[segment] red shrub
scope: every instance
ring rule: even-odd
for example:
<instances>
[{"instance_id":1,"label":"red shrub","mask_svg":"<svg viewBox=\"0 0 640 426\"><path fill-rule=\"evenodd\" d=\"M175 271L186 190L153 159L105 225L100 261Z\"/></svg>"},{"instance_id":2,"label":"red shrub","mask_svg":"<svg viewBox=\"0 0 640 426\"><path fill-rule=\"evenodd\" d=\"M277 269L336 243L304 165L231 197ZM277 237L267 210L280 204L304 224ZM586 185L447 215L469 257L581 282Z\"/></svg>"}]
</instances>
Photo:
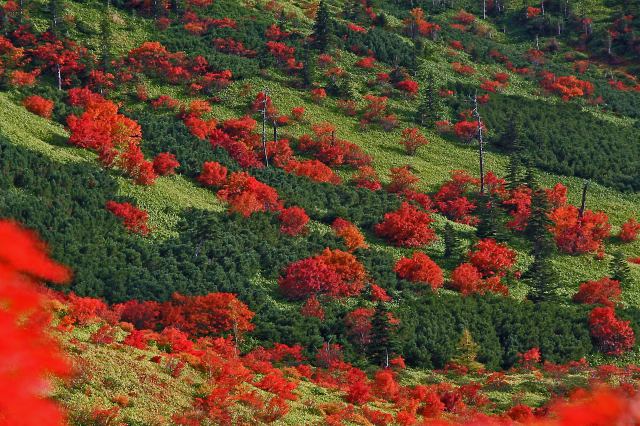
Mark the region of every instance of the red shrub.
<instances>
[{"instance_id":1,"label":"red shrub","mask_svg":"<svg viewBox=\"0 0 640 426\"><path fill-rule=\"evenodd\" d=\"M496 275L501 276L505 274L515 263L517 255L515 251L510 249L505 244L497 243L494 239L487 238L476 243L473 249L468 256L469 262L479 270L484 277Z\"/></svg>"},{"instance_id":2,"label":"red shrub","mask_svg":"<svg viewBox=\"0 0 640 426\"><path fill-rule=\"evenodd\" d=\"M475 74L476 71L470 66L469 65L465 65L459 62L453 62L452 65L452 69L457 73L463 75L471 75Z\"/></svg>"},{"instance_id":3,"label":"red shrub","mask_svg":"<svg viewBox=\"0 0 640 426\"><path fill-rule=\"evenodd\" d=\"M10 81L11 85L19 87L28 86L35 84L36 79L40 72L39 70L35 70L30 73L19 70L15 70L11 72Z\"/></svg>"},{"instance_id":4,"label":"red shrub","mask_svg":"<svg viewBox=\"0 0 640 426\"><path fill-rule=\"evenodd\" d=\"M280 205L279 197L275 189L259 181L245 172L235 172L230 175L227 183L217 194L221 199L227 201L229 204L230 211L237 212L246 218L255 212L277 210Z\"/></svg>"},{"instance_id":5,"label":"red shrub","mask_svg":"<svg viewBox=\"0 0 640 426\"><path fill-rule=\"evenodd\" d=\"M383 96L380 97L369 94L364 96L364 99L368 102L363 111L362 119L364 123L378 122L385 116L387 112L387 108L388 98Z\"/></svg>"},{"instance_id":6,"label":"red shrub","mask_svg":"<svg viewBox=\"0 0 640 426\"><path fill-rule=\"evenodd\" d=\"M113 201L107 201L106 208L112 213L123 220L124 227L131 232L137 233L142 235L146 235L149 233L149 229L147 225L148 217L148 213L145 211L137 208L128 202L120 203Z\"/></svg>"},{"instance_id":7,"label":"red shrub","mask_svg":"<svg viewBox=\"0 0 640 426\"><path fill-rule=\"evenodd\" d=\"M366 188L370 190L375 191L380 190L382 187L379 178L375 169L369 166L363 166L359 167L357 173L355 173L351 180L359 187Z\"/></svg>"},{"instance_id":8,"label":"red shrub","mask_svg":"<svg viewBox=\"0 0 640 426\"><path fill-rule=\"evenodd\" d=\"M305 112L305 108L301 106L296 107L292 108L291 113L292 118L296 121L301 122L303 119Z\"/></svg>"},{"instance_id":9,"label":"red shrub","mask_svg":"<svg viewBox=\"0 0 640 426\"><path fill-rule=\"evenodd\" d=\"M553 225L551 231L553 234L558 248L566 253L575 254L599 251L602 245L602 241L609 236L610 228L607 215L602 212L594 212L586 210L581 219L579 216L579 211L577 207L570 205L556 208L550 215Z\"/></svg>"},{"instance_id":10,"label":"red shrub","mask_svg":"<svg viewBox=\"0 0 640 426\"><path fill-rule=\"evenodd\" d=\"M372 301L376 301L387 302L391 301L392 299L387 293L384 289L375 284L372 284L370 289L371 293L371 297Z\"/></svg>"},{"instance_id":11,"label":"red shrub","mask_svg":"<svg viewBox=\"0 0 640 426\"><path fill-rule=\"evenodd\" d=\"M210 162L205 162L203 165L202 171L197 179L200 183L206 186L211 186L218 187L222 186L226 183L227 179L227 175L228 171L226 167L217 162L212 161Z\"/></svg>"},{"instance_id":12,"label":"red shrub","mask_svg":"<svg viewBox=\"0 0 640 426\"><path fill-rule=\"evenodd\" d=\"M629 218L625 223L621 225L621 228L618 236L622 242L632 242L636 240L639 232L640 232L640 224L633 218Z\"/></svg>"},{"instance_id":13,"label":"red shrub","mask_svg":"<svg viewBox=\"0 0 640 426\"><path fill-rule=\"evenodd\" d=\"M367 406L362 407L362 412L366 419L376 426L386 426L393 423L393 416L390 414L385 412L372 409L368 408Z\"/></svg>"},{"instance_id":14,"label":"red shrub","mask_svg":"<svg viewBox=\"0 0 640 426\"><path fill-rule=\"evenodd\" d=\"M288 266L278 281L281 291L288 297L292 299L300 299L313 294L327 294L333 297L346 297L358 295L365 286L366 272L364 268L352 254L343 251L325 249L320 255L295 262Z\"/></svg>"},{"instance_id":15,"label":"red shrub","mask_svg":"<svg viewBox=\"0 0 640 426\"><path fill-rule=\"evenodd\" d=\"M633 348L635 341L635 337L629 321L623 321L616 318L614 309L610 307L597 307L592 310L589 317L590 332L600 350L608 355L620 355Z\"/></svg>"},{"instance_id":16,"label":"red shrub","mask_svg":"<svg viewBox=\"0 0 640 426\"><path fill-rule=\"evenodd\" d=\"M184 296L174 292L170 303L163 304L163 321L165 325L170 325L192 336L197 337L228 332L240 333L251 331L254 327L251 321L254 316L253 312L232 293L212 293L201 296Z\"/></svg>"},{"instance_id":17,"label":"red shrub","mask_svg":"<svg viewBox=\"0 0 640 426\"><path fill-rule=\"evenodd\" d=\"M310 296L301 308L301 315L308 317L314 317L324 321L325 314L323 308L318 300L315 295Z\"/></svg>"},{"instance_id":18,"label":"red shrub","mask_svg":"<svg viewBox=\"0 0 640 426\"><path fill-rule=\"evenodd\" d=\"M428 22L425 18L424 10L418 7L410 10L410 17L404 19L405 31L410 37L414 38L418 36L434 37L441 28L438 24Z\"/></svg>"},{"instance_id":19,"label":"red shrub","mask_svg":"<svg viewBox=\"0 0 640 426\"><path fill-rule=\"evenodd\" d=\"M402 138L400 144L404 146L405 150L408 155L414 155L419 147L427 145L429 142L426 138L420 131L418 128L405 128L402 133Z\"/></svg>"},{"instance_id":20,"label":"red shrub","mask_svg":"<svg viewBox=\"0 0 640 426\"><path fill-rule=\"evenodd\" d=\"M327 96L326 92L324 88L315 88L310 91L312 99L315 103L321 103Z\"/></svg>"},{"instance_id":21,"label":"red shrub","mask_svg":"<svg viewBox=\"0 0 640 426\"><path fill-rule=\"evenodd\" d=\"M305 160L303 161L291 161L283 168L288 172L300 176L305 176L316 182L329 183L336 185L341 183L340 177L334 173L331 169L323 163L317 160Z\"/></svg>"},{"instance_id":22,"label":"red shrub","mask_svg":"<svg viewBox=\"0 0 640 426\"><path fill-rule=\"evenodd\" d=\"M409 96L414 97L412 96L418 95L417 94L419 90L419 85L416 81L408 79L398 82L395 87L399 90L406 92Z\"/></svg>"},{"instance_id":23,"label":"red shrub","mask_svg":"<svg viewBox=\"0 0 640 426\"><path fill-rule=\"evenodd\" d=\"M473 202L469 201L464 195L470 188L470 186L478 184L478 180L472 177L466 172L462 170L454 170L450 172L452 178L442 185L434 197L438 210L447 217L457 222L473 225L477 222L477 218L470 215L476 207Z\"/></svg>"},{"instance_id":24,"label":"red shrub","mask_svg":"<svg viewBox=\"0 0 640 426\"><path fill-rule=\"evenodd\" d=\"M371 321L375 310L371 308L358 308L345 315L345 324L347 329L347 333L352 337L359 346L364 347L371 343L371 332L372 326Z\"/></svg>"},{"instance_id":25,"label":"red shrub","mask_svg":"<svg viewBox=\"0 0 640 426\"><path fill-rule=\"evenodd\" d=\"M155 173L160 176L164 176L171 175L175 173L175 169L180 166L179 162L176 159L175 155L170 153L165 152L157 155L154 159L153 164L153 168Z\"/></svg>"},{"instance_id":26,"label":"red shrub","mask_svg":"<svg viewBox=\"0 0 640 426\"><path fill-rule=\"evenodd\" d=\"M435 232L429 227L433 220L428 213L422 211L414 207L407 202L403 202L400 208L394 212L385 214L383 222L378 224L374 227L376 234L386 239L395 245L406 247L417 247L429 244L435 239Z\"/></svg>"},{"instance_id":27,"label":"red shrub","mask_svg":"<svg viewBox=\"0 0 640 426\"><path fill-rule=\"evenodd\" d=\"M559 94L565 102L566 101L576 97L590 96L594 90L592 82L580 80L574 76L563 76L559 77L549 72L544 72L541 84L545 90Z\"/></svg>"},{"instance_id":28,"label":"red shrub","mask_svg":"<svg viewBox=\"0 0 640 426\"><path fill-rule=\"evenodd\" d=\"M394 401L398 399L401 389L396 380L395 373L389 369L380 369L375 373L374 382L374 389L377 396L387 400Z\"/></svg>"},{"instance_id":29,"label":"red shrub","mask_svg":"<svg viewBox=\"0 0 640 426\"><path fill-rule=\"evenodd\" d=\"M433 291L439 288L444 284L443 273L439 266L428 256L422 252L416 251L411 258L401 258L396 264L394 270L400 278L413 282L424 283L430 285Z\"/></svg>"},{"instance_id":30,"label":"red shrub","mask_svg":"<svg viewBox=\"0 0 640 426\"><path fill-rule=\"evenodd\" d=\"M469 263L463 263L453 270L451 277L451 287L466 296L478 292L478 290L482 285L482 275L476 267Z\"/></svg>"},{"instance_id":31,"label":"red shrub","mask_svg":"<svg viewBox=\"0 0 640 426\"><path fill-rule=\"evenodd\" d=\"M473 23L476 19L474 15L463 10L461 10L452 18L461 24L466 25Z\"/></svg>"},{"instance_id":32,"label":"red shrub","mask_svg":"<svg viewBox=\"0 0 640 426\"><path fill-rule=\"evenodd\" d=\"M375 64L375 57L365 57L356 62L355 66L365 69L370 69L374 68Z\"/></svg>"},{"instance_id":33,"label":"red shrub","mask_svg":"<svg viewBox=\"0 0 640 426\"><path fill-rule=\"evenodd\" d=\"M573 300L575 302L587 304L600 304L605 306L612 307L619 302L621 293L620 282L607 277L601 279L596 281L590 281L580 284L578 292L574 295Z\"/></svg>"},{"instance_id":34,"label":"red shrub","mask_svg":"<svg viewBox=\"0 0 640 426\"><path fill-rule=\"evenodd\" d=\"M357 249L363 249L368 248L364 235L360 231L357 226L350 222L341 218L336 218L332 224L332 228L336 234L338 236L342 238L349 252L352 252Z\"/></svg>"},{"instance_id":35,"label":"red shrub","mask_svg":"<svg viewBox=\"0 0 640 426\"><path fill-rule=\"evenodd\" d=\"M519 404L510 408L506 413L509 418L514 421L519 423L526 424L530 423L535 417L532 409L528 406L523 404Z\"/></svg>"},{"instance_id":36,"label":"red shrub","mask_svg":"<svg viewBox=\"0 0 640 426\"><path fill-rule=\"evenodd\" d=\"M507 83L509 80L509 74L508 74L504 72L499 72L494 75L494 79L500 83L503 84Z\"/></svg>"},{"instance_id":37,"label":"red shrub","mask_svg":"<svg viewBox=\"0 0 640 426\"><path fill-rule=\"evenodd\" d=\"M297 383L289 381L285 379L281 370L276 370L274 369L263 377L259 382L254 384L257 387L262 390L276 394L280 398L288 400L294 400L298 398L292 391L297 388Z\"/></svg>"},{"instance_id":38,"label":"red shrub","mask_svg":"<svg viewBox=\"0 0 640 426\"><path fill-rule=\"evenodd\" d=\"M473 139L478 135L478 125L477 121L470 121L464 120L456 123L453 127L454 132L456 136L466 142L469 142ZM483 130L485 130L484 125L482 125Z\"/></svg>"},{"instance_id":39,"label":"red shrub","mask_svg":"<svg viewBox=\"0 0 640 426\"><path fill-rule=\"evenodd\" d=\"M514 230L523 231L526 227L531 214L531 189L526 186L520 186L511 192L510 197L503 202L504 205L510 206L509 214L512 216L512 220L507 223L508 227Z\"/></svg>"},{"instance_id":40,"label":"red shrub","mask_svg":"<svg viewBox=\"0 0 640 426\"><path fill-rule=\"evenodd\" d=\"M303 208L297 206L294 206L280 210L278 218L281 224L280 231L284 234L291 236L295 236L299 235L305 231L307 223L309 222L309 217Z\"/></svg>"},{"instance_id":41,"label":"red shrub","mask_svg":"<svg viewBox=\"0 0 640 426\"><path fill-rule=\"evenodd\" d=\"M363 381L356 381L350 385L347 391L346 399L350 404L360 405L365 404L371 400L371 388L367 382Z\"/></svg>"},{"instance_id":42,"label":"red shrub","mask_svg":"<svg viewBox=\"0 0 640 426\"><path fill-rule=\"evenodd\" d=\"M52 101L36 95L33 95L28 97L23 100L23 104L27 110L35 114L45 118L50 118L52 114L54 106L54 102Z\"/></svg>"},{"instance_id":43,"label":"red shrub","mask_svg":"<svg viewBox=\"0 0 640 426\"><path fill-rule=\"evenodd\" d=\"M391 171L391 181L387 187L387 191L394 193L402 193L407 191L411 191L415 190L415 185L419 182L419 178L412 173L409 169L409 165L405 165L407 166L392 168Z\"/></svg>"}]
</instances>

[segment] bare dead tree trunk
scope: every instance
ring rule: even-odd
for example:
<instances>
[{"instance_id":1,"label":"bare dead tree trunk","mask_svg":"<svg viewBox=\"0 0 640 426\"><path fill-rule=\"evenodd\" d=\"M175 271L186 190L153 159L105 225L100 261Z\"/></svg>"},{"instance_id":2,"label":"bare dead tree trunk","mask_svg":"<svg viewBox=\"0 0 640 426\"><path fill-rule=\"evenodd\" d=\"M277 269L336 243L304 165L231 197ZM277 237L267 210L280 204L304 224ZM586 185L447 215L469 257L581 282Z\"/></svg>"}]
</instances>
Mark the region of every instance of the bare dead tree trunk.
<instances>
[{"instance_id":1,"label":"bare dead tree trunk","mask_svg":"<svg viewBox=\"0 0 640 426\"><path fill-rule=\"evenodd\" d=\"M579 212L579 216L580 220L583 217L586 206L586 197L589 185L589 180L585 180L583 186L582 196L581 205Z\"/></svg>"},{"instance_id":2,"label":"bare dead tree trunk","mask_svg":"<svg viewBox=\"0 0 640 426\"><path fill-rule=\"evenodd\" d=\"M477 93L473 99L473 114L476 118L477 122L477 134L479 145L479 158L480 180L480 193L484 194L485 185L484 172L484 144L483 139L482 124L478 106L477 97Z\"/></svg>"},{"instance_id":3,"label":"bare dead tree trunk","mask_svg":"<svg viewBox=\"0 0 640 426\"><path fill-rule=\"evenodd\" d=\"M483 19L487 20L486 19L486 0L483 0Z\"/></svg>"},{"instance_id":4,"label":"bare dead tree trunk","mask_svg":"<svg viewBox=\"0 0 640 426\"><path fill-rule=\"evenodd\" d=\"M273 127L274 143L277 144L278 140L278 129L276 121L274 119L273 123Z\"/></svg>"},{"instance_id":5,"label":"bare dead tree trunk","mask_svg":"<svg viewBox=\"0 0 640 426\"><path fill-rule=\"evenodd\" d=\"M60 64L56 64L57 82L59 92L60 91L62 90L61 71L61 66Z\"/></svg>"},{"instance_id":6,"label":"bare dead tree trunk","mask_svg":"<svg viewBox=\"0 0 640 426\"><path fill-rule=\"evenodd\" d=\"M265 88L263 92L263 104L262 113L263 117L262 130L262 141L264 157L266 167L269 167L268 161L266 141L266 128L267 114L268 92L268 88Z\"/></svg>"}]
</instances>

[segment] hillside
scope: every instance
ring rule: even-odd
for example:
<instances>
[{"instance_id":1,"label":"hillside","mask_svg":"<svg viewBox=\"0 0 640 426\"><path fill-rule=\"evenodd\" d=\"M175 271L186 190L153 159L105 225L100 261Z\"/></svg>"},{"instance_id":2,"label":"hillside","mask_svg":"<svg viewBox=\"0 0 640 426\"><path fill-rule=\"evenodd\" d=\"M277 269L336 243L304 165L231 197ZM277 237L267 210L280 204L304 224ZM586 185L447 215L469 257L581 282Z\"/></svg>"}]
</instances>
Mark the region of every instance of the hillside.
<instances>
[{"instance_id":1,"label":"hillside","mask_svg":"<svg viewBox=\"0 0 640 426\"><path fill-rule=\"evenodd\" d=\"M638 6L622 0L530 1L465 1L288 1L172 0L167 2L39 0L0 3L0 218L11 219L36 232L49 248L53 259L73 271L67 286L46 294L54 299L54 332L73 361L73 379L57 383L52 395L68 413L71 424L231 424L276 422L286 424L412 424L438 417L456 423L491 416L492 421L525 421L559 414L561 400L577 388L597 389L600 382L635 393L640 325L640 108ZM235 379L224 383L211 369L224 369ZM238 316L249 312L244 330L238 330ZM233 363L211 361L232 354Z\"/></svg>"}]
</instances>

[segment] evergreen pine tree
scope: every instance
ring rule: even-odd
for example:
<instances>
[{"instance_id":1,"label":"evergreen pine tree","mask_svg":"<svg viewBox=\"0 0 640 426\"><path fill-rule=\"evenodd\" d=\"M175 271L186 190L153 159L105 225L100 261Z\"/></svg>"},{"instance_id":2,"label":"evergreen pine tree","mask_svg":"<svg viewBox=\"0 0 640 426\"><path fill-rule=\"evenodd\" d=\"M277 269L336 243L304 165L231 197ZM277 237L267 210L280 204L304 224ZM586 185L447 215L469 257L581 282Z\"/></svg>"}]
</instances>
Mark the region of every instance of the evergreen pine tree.
<instances>
[{"instance_id":1,"label":"evergreen pine tree","mask_svg":"<svg viewBox=\"0 0 640 426\"><path fill-rule=\"evenodd\" d=\"M319 6L313 28L314 46L321 52L325 52L328 47L332 23L328 8L324 0L321 0Z\"/></svg>"},{"instance_id":2,"label":"evergreen pine tree","mask_svg":"<svg viewBox=\"0 0 640 426\"><path fill-rule=\"evenodd\" d=\"M530 287L528 298L535 303L555 300L558 296L557 291L559 287L558 280L551 263L550 255L541 253L534 256L534 260L524 275L524 277Z\"/></svg>"},{"instance_id":3,"label":"evergreen pine tree","mask_svg":"<svg viewBox=\"0 0 640 426\"><path fill-rule=\"evenodd\" d=\"M448 222L444 228L444 233L443 238L445 247L444 252L444 258L458 258L462 250L461 246L460 241L452 224Z\"/></svg>"},{"instance_id":4,"label":"evergreen pine tree","mask_svg":"<svg viewBox=\"0 0 640 426\"><path fill-rule=\"evenodd\" d=\"M302 82L305 87L309 87L313 84L314 80L315 72L315 58L309 49L305 49L303 56L303 68L301 74Z\"/></svg>"},{"instance_id":5,"label":"evergreen pine tree","mask_svg":"<svg viewBox=\"0 0 640 426\"><path fill-rule=\"evenodd\" d=\"M110 0L106 0L104 9L102 17L100 24L101 36L101 59L103 66L104 71L108 72L110 66L110 62L111 54L110 56L111 48L112 44L111 43L112 36L111 25L111 21Z\"/></svg>"},{"instance_id":6,"label":"evergreen pine tree","mask_svg":"<svg viewBox=\"0 0 640 426\"><path fill-rule=\"evenodd\" d=\"M368 347L368 351L372 360L378 365L385 368L389 367L389 361L394 351L394 343L392 326L389 321L389 312L386 306L383 302L378 302L371 322L371 342Z\"/></svg>"},{"instance_id":7,"label":"evergreen pine tree","mask_svg":"<svg viewBox=\"0 0 640 426\"><path fill-rule=\"evenodd\" d=\"M501 211L499 208L498 203L494 196L487 194L481 194L477 202L477 215L479 218L479 222L476 229L476 235L480 238L492 238L498 240L502 239L505 234L504 224L501 218Z\"/></svg>"},{"instance_id":8,"label":"evergreen pine tree","mask_svg":"<svg viewBox=\"0 0 640 426\"><path fill-rule=\"evenodd\" d=\"M523 183L520 176L522 167L524 163L524 146L522 140L522 136L523 132L520 115L516 113L512 113L508 121L508 125L507 129L498 142L499 145L506 149L509 153L509 162L507 172L507 176L508 188L512 190L516 188Z\"/></svg>"},{"instance_id":9,"label":"evergreen pine tree","mask_svg":"<svg viewBox=\"0 0 640 426\"><path fill-rule=\"evenodd\" d=\"M610 267L610 275L613 280L617 280L622 284L630 284L632 280L631 271L624 254L621 250L617 250L613 255L613 257L609 265Z\"/></svg>"},{"instance_id":10,"label":"evergreen pine tree","mask_svg":"<svg viewBox=\"0 0 640 426\"><path fill-rule=\"evenodd\" d=\"M511 152L509 155L509 162L507 166L507 188L512 191L522 184L521 171L522 161L519 153L515 152Z\"/></svg>"},{"instance_id":11,"label":"evergreen pine tree","mask_svg":"<svg viewBox=\"0 0 640 426\"><path fill-rule=\"evenodd\" d=\"M539 186L537 173L530 160L525 161L526 169L523 184L525 185L534 191L538 189Z\"/></svg>"},{"instance_id":12,"label":"evergreen pine tree","mask_svg":"<svg viewBox=\"0 0 640 426\"><path fill-rule=\"evenodd\" d=\"M53 35L59 38L65 34L64 21L64 14L65 6L63 0L49 0L48 6L50 17L51 23L50 30Z\"/></svg>"},{"instance_id":13,"label":"evergreen pine tree","mask_svg":"<svg viewBox=\"0 0 640 426\"><path fill-rule=\"evenodd\" d=\"M551 257L555 250L555 246L548 228L550 224L548 213L550 208L548 199L544 190L538 189L532 193L531 214L525 233L533 244L532 254L535 258L523 278L528 282L530 289L528 297L532 302L537 302L553 300L557 298L558 280L551 262Z\"/></svg>"},{"instance_id":14,"label":"evergreen pine tree","mask_svg":"<svg viewBox=\"0 0 640 426\"><path fill-rule=\"evenodd\" d=\"M433 127L438 119L440 114L440 98L436 93L433 73L430 71L427 75L426 81L417 110L416 118L418 123L423 126Z\"/></svg>"},{"instance_id":15,"label":"evergreen pine tree","mask_svg":"<svg viewBox=\"0 0 640 426\"><path fill-rule=\"evenodd\" d=\"M452 363L466 367L473 371L477 371L483 369L484 365L478 362L477 359L479 349L479 345L474 340L469 330L465 328L462 333L456 348L457 355L451 359Z\"/></svg>"}]
</instances>

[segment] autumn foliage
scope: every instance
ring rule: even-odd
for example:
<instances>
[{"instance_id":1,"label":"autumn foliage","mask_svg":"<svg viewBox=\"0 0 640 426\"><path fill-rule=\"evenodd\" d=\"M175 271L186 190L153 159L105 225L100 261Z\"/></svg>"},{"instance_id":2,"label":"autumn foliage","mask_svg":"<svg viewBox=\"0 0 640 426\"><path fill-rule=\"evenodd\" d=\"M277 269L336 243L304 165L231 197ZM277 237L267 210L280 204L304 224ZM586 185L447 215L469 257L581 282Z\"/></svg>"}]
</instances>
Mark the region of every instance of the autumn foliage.
<instances>
[{"instance_id":1,"label":"autumn foliage","mask_svg":"<svg viewBox=\"0 0 640 426\"><path fill-rule=\"evenodd\" d=\"M6 397L0 399L1 423L7 425L62 425L66 423L61 409L52 401L45 397L44 392L51 377L56 376L60 377L69 373L69 367L57 343L49 336L47 328L51 317L45 305L45 299L39 292L34 280L43 280L59 283L67 282L71 276L69 270L53 261L49 258L44 244L32 233L22 228L14 222L2 220L0 226L0 302L0 363L3 367L0 371L0 393Z\"/></svg>"},{"instance_id":2,"label":"autumn foliage","mask_svg":"<svg viewBox=\"0 0 640 426\"><path fill-rule=\"evenodd\" d=\"M602 212L594 212L590 210L585 210L581 218L578 207L567 205L556 209L550 214L553 225L551 231L554 236L557 245L560 250L570 254L577 254L591 252L595 252L601 249L603 240L609 236L611 227L608 221L607 215Z\"/></svg>"},{"instance_id":3,"label":"autumn foliage","mask_svg":"<svg viewBox=\"0 0 640 426\"><path fill-rule=\"evenodd\" d=\"M346 297L358 295L363 290L366 280L366 270L352 254L339 250L325 249L320 255L300 260L291 264L286 268L278 281L281 291L288 297L292 299L301 299L311 295L326 294L332 297Z\"/></svg>"},{"instance_id":4,"label":"autumn foliage","mask_svg":"<svg viewBox=\"0 0 640 426\"><path fill-rule=\"evenodd\" d=\"M283 234L293 236L299 235L305 231L307 223L309 222L309 217L303 208L296 206L281 209L278 218L281 224L280 229Z\"/></svg>"},{"instance_id":5,"label":"autumn foliage","mask_svg":"<svg viewBox=\"0 0 640 426\"><path fill-rule=\"evenodd\" d=\"M277 210L280 205L280 201L277 193L275 189L259 181L245 172L235 172L230 175L226 184L217 194L221 199L229 203L229 207L230 211L238 213L245 217L247 217L256 212Z\"/></svg>"},{"instance_id":6,"label":"autumn foliage","mask_svg":"<svg viewBox=\"0 0 640 426\"><path fill-rule=\"evenodd\" d=\"M428 256L422 252L416 251L411 258L401 258L396 264L394 270L400 278L416 283L420 283L429 285L435 291L444 284L443 273L439 266Z\"/></svg>"},{"instance_id":7,"label":"autumn foliage","mask_svg":"<svg viewBox=\"0 0 640 426\"><path fill-rule=\"evenodd\" d=\"M426 245L432 242L436 237L435 233L430 225L433 221L429 214L417 208L406 202L403 202L400 208L396 211L385 214L383 221L374 227L375 233L395 245L405 247L418 247Z\"/></svg>"},{"instance_id":8,"label":"autumn foliage","mask_svg":"<svg viewBox=\"0 0 640 426\"><path fill-rule=\"evenodd\" d=\"M505 245L507 244L498 243L492 239L489 238L478 241L468 255L469 261L484 277L497 276L503 276L514 264L516 260L516 252Z\"/></svg>"},{"instance_id":9,"label":"autumn foliage","mask_svg":"<svg viewBox=\"0 0 640 426\"><path fill-rule=\"evenodd\" d=\"M23 100L23 104L27 110L35 114L45 118L50 118L52 114L54 106L54 102L37 95L33 95L28 97Z\"/></svg>"},{"instance_id":10,"label":"autumn foliage","mask_svg":"<svg viewBox=\"0 0 640 426\"><path fill-rule=\"evenodd\" d=\"M620 282L607 277L601 279L596 281L588 281L581 284L578 291L573 297L573 301L586 304L596 304L611 307L615 306L620 300L621 291Z\"/></svg>"},{"instance_id":11,"label":"autumn foliage","mask_svg":"<svg viewBox=\"0 0 640 426\"><path fill-rule=\"evenodd\" d=\"M137 184L148 185L153 183L156 177L152 163L146 160L140 148L142 135L140 126L134 121L118 113L118 106L98 95L82 89L71 89L69 94L70 104L82 106L85 110L79 117L72 114L67 117L67 124L71 133L68 141L76 146L96 151L103 166L107 167L120 166Z\"/></svg>"},{"instance_id":12,"label":"autumn foliage","mask_svg":"<svg viewBox=\"0 0 640 426\"><path fill-rule=\"evenodd\" d=\"M620 240L627 243L632 242L636 240L639 232L640 232L640 224L633 218L631 218L621 225L621 228L618 236Z\"/></svg>"},{"instance_id":13,"label":"autumn foliage","mask_svg":"<svg viewBox=\"0 0 640 426\"><path fill-rule=\"evenodd\" d=\"M429 142L424 135L420 132L418 128L407 128L402 131L402 138L400 144L404 146L405 150L408 155L415 155L417 149L428 144Z\"/></svg>"},{"instance_id":14,"label":"autumn foliage","mask_svg":"<svg viewBox=\"0 0 640 426\"><path fill-rule=\"evenodd\" d=\"M145 211L138 208L127 202L120 203L111 200L106 203L106 209L123 220L123 224L126 229L131 232L143 235L147 235L150 231L147 224L148 218L148 213Z\"/></svg>"},{"instance_id":15,"label":"autumn foliage","mask_svg":"<svg viewBox=\"0 0 640 426\"><path fill-rule=\"evenodd\" d=\"M368 248L365 238L356 225L342 218L336 218L331 226L336 235L342 238L349 252L352 252L357 249L363 249Z\"/></svg>"},{"instance_id":16,"label":"autumn foliage","mask_svg":"<svg viewBox=\"0 0 640 426\"><path fill-rule=\"evenodd\" d=\"M227 179L227 175L228 171L226 167L217 162L211 161L203 163L201 174L196 178L202 185L209 186L218 187L222 186L226 183Z\"/></svg>"},{"instance_id":17,"label":"autumn foliage","mask_svg":"<svg viewBox=\"0 0 640 426\"><path fill-rule=\"evenodd\" d=\"M634 332L630 326L628 321L621 320L616 317L614 309L610 307L596 307L591 312L589 316L589 323L591 334L597 345L601 351L608 355L620 355L633 347L635 340Z\"/></svg>"},{"instance_id":18,"label":"autumn foliage","mask_svg":"<svg viewBox=\"0 0 640 426\"><path fill-rule=\"evenodd\" d=\"M175 169L181 165L177 160L174 154L169 153L165 152L166 153L161 153L156 156L153 161L153 168L155 173L159 176L164 176L171 175L175 173Z\"/></svg>"}]
</instances>

